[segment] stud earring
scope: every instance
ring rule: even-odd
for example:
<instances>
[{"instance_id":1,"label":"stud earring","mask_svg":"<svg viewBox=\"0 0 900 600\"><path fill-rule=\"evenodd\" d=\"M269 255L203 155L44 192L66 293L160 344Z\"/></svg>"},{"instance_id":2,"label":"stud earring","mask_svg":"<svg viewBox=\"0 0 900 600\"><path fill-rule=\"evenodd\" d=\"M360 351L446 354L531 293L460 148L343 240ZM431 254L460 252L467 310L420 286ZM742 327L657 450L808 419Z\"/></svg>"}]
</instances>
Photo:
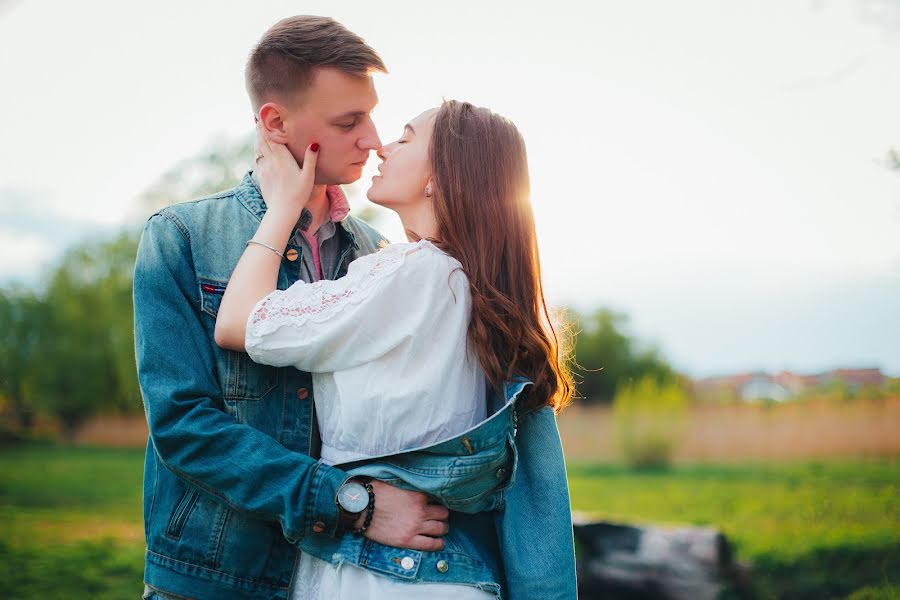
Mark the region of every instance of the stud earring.
<instances>
[{"instance_id":1,"label":"stud earring","mask_svg":"<svg viewBox=\"0 0 900 600\"><path fill-rule=\"evenodd\" d=\"M427 198L431 198L432 196L432 189L430 185L425 188L425 197Z\"/></svg>"}]
</instances>

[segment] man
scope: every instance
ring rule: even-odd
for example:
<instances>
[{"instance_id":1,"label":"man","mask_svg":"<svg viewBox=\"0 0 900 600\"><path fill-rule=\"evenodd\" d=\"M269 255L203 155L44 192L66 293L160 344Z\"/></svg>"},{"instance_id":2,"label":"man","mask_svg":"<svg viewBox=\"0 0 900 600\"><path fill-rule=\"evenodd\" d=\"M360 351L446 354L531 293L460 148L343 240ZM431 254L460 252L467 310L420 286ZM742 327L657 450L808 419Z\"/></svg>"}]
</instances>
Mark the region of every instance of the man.
<instances>
[{"instance_id":1,"label":"man","mask_svg":"<svg viewBox=\"0 0 900 600\"><path fill-rule=\"evenodd\" d=\"M307 536L338 536L363 524L367 511L343 504L339 492L359 485L338 469L317 463L318 441L310 374L254 364L245 354L221 350L214 342L215 317L228 279L266 209L251 173L237 187L213 196L160 210L147 222L138 252L134 282L135 336L138 373L150 432L144 470L144 513L147 548L145 567L145 598L286 598L299 552L296 545ZM246 68L247 88L255 114L272 140L285 144L299 162L310 143L320 144L314 191L281 262L279 288L286 288L296 281L340 277L354 258L375 251L385 241L379 233L348 214L347 202L338 185L358 180L369 153L382 145L369 115L378 101L370 73L386 70L380 58L362 39L331 19L305 16L286 19L269 29L251 55ZM447 522L446 508L428 504L426 496L375 481L371 485L377 500L365 537L380 544L425 551L442 549L444 540L434 536L435 522Z\"/></svg>"}]
</instances>

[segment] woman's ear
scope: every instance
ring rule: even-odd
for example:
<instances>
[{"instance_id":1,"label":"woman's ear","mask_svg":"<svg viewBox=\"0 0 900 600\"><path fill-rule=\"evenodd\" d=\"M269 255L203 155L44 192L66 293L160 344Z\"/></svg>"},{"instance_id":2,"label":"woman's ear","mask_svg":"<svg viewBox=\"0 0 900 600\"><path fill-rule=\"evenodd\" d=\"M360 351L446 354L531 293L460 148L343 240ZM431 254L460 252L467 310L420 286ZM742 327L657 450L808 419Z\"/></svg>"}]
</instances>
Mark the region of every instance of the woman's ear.
<instances>
[{"instance_id":1,"label":"woman's ear","mask_svg":"<svg viewBox=\"0 0 900 600\"><path fill-rule=\"evenodd\" d=\"M434 186L433 181L431 178L429 178L425 188L425 197L430 199L433 195L433 190Z\"/></svg>"},{"instance_id":2,"label":"woman's ear","mask_svg":"<svg viewBox=\"0 0 900 600\"><path fill-rule=\"evenodd\" d=\"M257 116L259 122L261 123L264 134L268 140L282 144L286 144L288 140L283 117L286 109L282 106L273 102L268 102L261 107Z\"/></svg>"}]
</instances>

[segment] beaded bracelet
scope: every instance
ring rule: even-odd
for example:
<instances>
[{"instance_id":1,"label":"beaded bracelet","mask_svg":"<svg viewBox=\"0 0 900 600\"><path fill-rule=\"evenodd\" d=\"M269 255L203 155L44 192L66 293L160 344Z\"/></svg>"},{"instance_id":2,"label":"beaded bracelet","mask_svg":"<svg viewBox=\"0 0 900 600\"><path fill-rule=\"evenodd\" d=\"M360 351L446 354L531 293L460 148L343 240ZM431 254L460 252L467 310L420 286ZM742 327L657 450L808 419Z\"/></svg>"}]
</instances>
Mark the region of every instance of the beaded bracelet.
<instances>
[{"instance_id":1,"label":"beaded bracelet","mask_svg":"<svg viewBox=\"0 0 900 600\"><path fill-rule=\"evenodd\" d=\"M368 504L366 508L366 516L363 525L360 527L352 529L352 532L356 534L361 534L367 530L371 523L374 512L375 504L375 493L370 478L365 478L369 480L363 482L366 490L367 490L369 498Z\"/></svg>"}]
</instances>

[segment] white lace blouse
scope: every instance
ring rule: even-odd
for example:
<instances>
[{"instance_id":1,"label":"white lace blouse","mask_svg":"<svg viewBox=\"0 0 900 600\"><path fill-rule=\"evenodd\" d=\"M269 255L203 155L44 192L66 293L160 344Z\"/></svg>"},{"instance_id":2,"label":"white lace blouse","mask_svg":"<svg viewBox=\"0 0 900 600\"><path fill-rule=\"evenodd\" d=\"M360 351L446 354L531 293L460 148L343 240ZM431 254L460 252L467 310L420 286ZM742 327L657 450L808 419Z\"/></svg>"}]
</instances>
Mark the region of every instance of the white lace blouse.
<instances>
[{"instance_id":1,"label":"white lace blouse","mask_svg":"<svg viewBox=\"0 0 900 600\"><path fill-rule=\"evenodd\" d=\"M286 290L272 292L258 303L247 321L246 349L253 361L276 366L292 366L312 373L315 400L322 440L322 461L335 464L386 455L448 439L486 419L484 374L466 339L472 301L468 281L459 262L425 240L415 243L394 244L351 263L346 277L309 283L299 281Z\"/></svg>"}]
</instances>

